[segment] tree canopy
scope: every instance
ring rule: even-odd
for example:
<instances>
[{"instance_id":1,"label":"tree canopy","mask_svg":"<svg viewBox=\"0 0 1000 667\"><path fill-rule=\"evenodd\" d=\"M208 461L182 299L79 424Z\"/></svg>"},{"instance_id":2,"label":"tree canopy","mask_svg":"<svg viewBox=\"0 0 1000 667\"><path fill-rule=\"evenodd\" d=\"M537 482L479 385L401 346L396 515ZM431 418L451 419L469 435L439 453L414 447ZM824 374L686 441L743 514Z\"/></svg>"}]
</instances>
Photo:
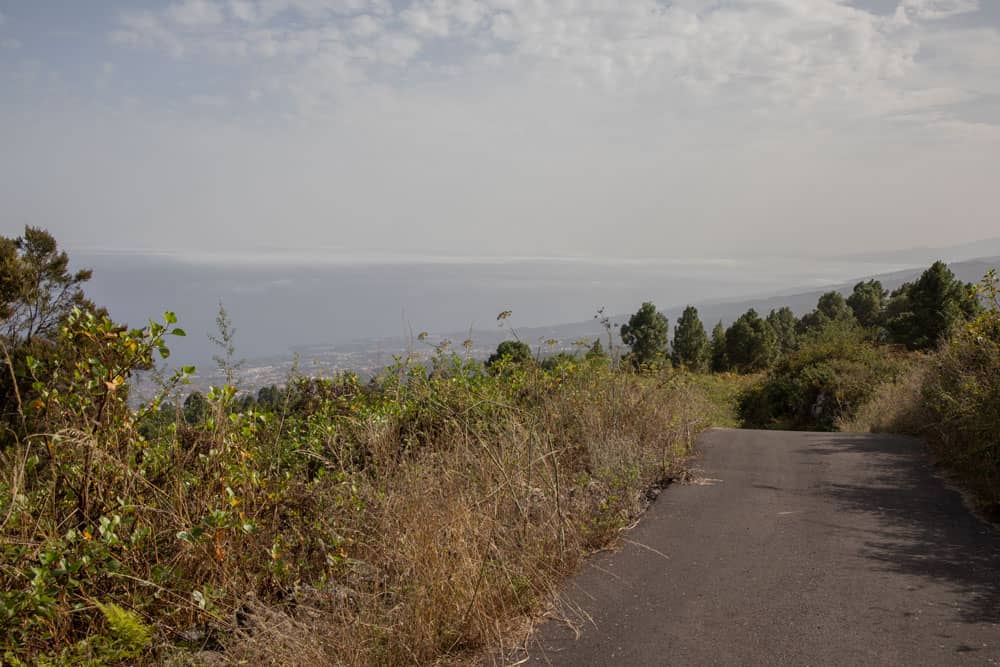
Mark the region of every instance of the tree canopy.
<instances>
[{"instance_id":1,"label":"tree canopy","mask_svg":"<svg viewBox=\"0 0 1000 667\"><path fill-rule=\"evenodd\" d=\"M803 316L799 322L798 333L804 333L815 332L822 329L832 322L844 322L853 320L855 316L841 293L834 291L824 293L819 297L816 308L811 312Z\"/></svg>"},{"instance_id":2,"label":"tree canopy","mask_svg":"<svg viewBox=\"0 0 1000 667\"><path fill-rule=\"evenodd\" d=\"M628 323L621 326L621 336L623 343L630 348L629 360L637 367L648 365L666 359L669 339L669 324L667 319L662 313L658 312L654 304L650 302L645 302L636 313L631 316Z\"/></svg>"},{"instance_id":3,"label":"tree canopy","mask_svg":"<svg viewBox=\"0 0 1000 667\"><path fill-rule=\"evenodd\" d=\"M509 363L516 364L521 364L529 362L533 359L530 347L524 342L517 340L507 340L500 343L497 348L496 352L489 357L486 362L487 369L494 369L498 363L504 360Z\"/></svg>"},{"instance_id":4,"label":"tree canopy","mask_svg":"<svg viewBox=\"0 0 1000 667\"><path fill-rule=\"evenodd\" d=\"M22 236L11 238L0 236L0 337L3 354L0 358L6 367L0 375L0 424L13 434L25 425L17 412L34 397L34 383L47 381L46 371L56 359L68 367L71 362L99 354L99 346L93 341L83 339L68 343L66 337L60 336L60 331L76 308L106 318L105 310L96 308L84 295L82 285L90 279L92 273L86 270L70 271L68 255L59 249L54 237L45 230L27 226ZM34 360L36 370L28 372L29 360ZM0 434L0 447L6 436Z\"/></svg>"},{"instance_id":5,"label":"tree canopy","mask_svg":"<svg viewBox=\"0 0 1000 667\"><path fill-rule=\"evenodd\" d=\"M873 328L881 325L888 295L888 291L884 289L880 281L874 279L857 283L854 287L851 295L846 299L846 303L860 324L867 328Z\"/></svg>"},{"instance_id":6,"label":"tree canopy","mask_svg":"<svg viewBox=\"0 0 1000 667\"><path fill-rule=\"evenodd\" d=\"M787 306L776 310L772 309L767 318L767 322L771 325L777 335L780 351L784 354L794 351L797 347L797 333L798 321L791 309Z\"/></svg>"},{"instance_id":7,"label":"tree canopy","mask_svg":"<svg viewBox=\"0 0 1000 667\"><path fill-rule=\"evenodd\" d=\"M688 305L675 325L672 358L675 365L697 371L705 370L710 358L710 347L708 337L695 307Z\"/></svg>"},{"instance_id":8,"label":"tree canopy","mask_svg":"<svg viewBox=\"0 0 1000 667\"><path fill-rule=\"evenodd\" d=\"M886 326L893 341L914 350L924 350L933 348L959 323L975 316L981 308L971 285L960 282L944 262L937 261L913 283L907 283L894 292L887 308L887 319Z\"/></svg>"},{"instance_id":9,"label":"tree canopy","mask_svg":"<svg viewBox=\"0 0 1000 667\"><path fill-rule=\"evenodd\" d=\"M746 373L764 370L774 363L779 353L779 344L777 335L769 323L760 317L755 309L750 309L733 323L726 331L726 355L728 364L731 369Z\"/></svg>"},{"instance_id":10,"label":"tree canopy","mask_svg":"<svg viewBox=\"0 0 1000 667\"><path fill-rule=\"evenodd\" d=\"M726 350L726 329L720 320L713 328L710 345L710 352L711 356L710 363L711 370L714 372L724 372L729 370L729 365Z\"/></svg>"}]
</instances>

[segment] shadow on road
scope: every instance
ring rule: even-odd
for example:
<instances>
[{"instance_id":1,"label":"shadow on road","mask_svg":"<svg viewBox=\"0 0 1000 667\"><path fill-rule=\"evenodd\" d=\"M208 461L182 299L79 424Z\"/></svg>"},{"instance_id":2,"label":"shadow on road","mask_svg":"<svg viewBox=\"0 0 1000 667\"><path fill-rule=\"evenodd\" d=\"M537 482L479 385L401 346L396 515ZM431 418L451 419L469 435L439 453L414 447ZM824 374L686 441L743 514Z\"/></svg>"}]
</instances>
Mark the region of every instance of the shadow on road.
<instances>
[{"instance_id":1,"label":"shadow on road","mask_svg":"<svg viewBox=\"0 0 1000 667\"><path fill-rule=\"evenodd\" d=\"M920 442L906 438L872 438L860 435L830 433L810 435L810 446L797 451L809 458L855 453L864 455L866 482L856 484L829 484L817 491L847 510L875 516L882 528L864 541L863 555L887 570L945 584L961 595L964 601L957 610L958 618L967 623L1000 623L1000 532L973 516L964 505L961 496L934 476Z\"/></svg>"}]
</instances>

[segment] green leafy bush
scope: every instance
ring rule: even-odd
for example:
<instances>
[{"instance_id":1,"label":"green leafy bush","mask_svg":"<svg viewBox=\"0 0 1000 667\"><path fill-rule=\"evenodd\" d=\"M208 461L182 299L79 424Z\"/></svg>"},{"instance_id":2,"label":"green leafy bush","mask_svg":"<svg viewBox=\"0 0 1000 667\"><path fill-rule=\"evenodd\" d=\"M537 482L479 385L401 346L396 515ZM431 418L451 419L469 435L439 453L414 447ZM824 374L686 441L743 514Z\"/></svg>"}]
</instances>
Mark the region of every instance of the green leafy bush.
<instances>
[{"instance_id":1,"label":"green leafy bush","mask_svg":"<svg viewBox=\"0 0 1000 667\"><path fill-rule=\"evenodd\" d=\"M984 503L994 509L1000 508L1000 312L996 274L992 272L983 282L979 293L990 307L961 329L932 356L921 394L926 416L925 432L948 463L955 467L972 486Z\"/></svg>"},{"instance_id":2,"label":"green leafy bush","mask_svg":"<svg viewBox=\"0 0 1000 667\"><path fill-rule=\"evenodd\" d=\"M11 664L158 664L178 651L185 636L227 652L226 659L291 664L370 664L427 663L496 642L499 623L532 610L588 550L605 544L642 509L646 488L676 471L710 412L704 391L683 374L640 375L615 371L601 358L562 357L546 371L537 364L503 364L502 372L489 373L481 363L438 350L433 360L402 359L368 384L349 374L331 379L298 378L264 401L244 402L233 386L214 387L199 397L197 410L183 410L158 399L133 411L127 402L129 375L170 354L165 340L178 331L173 313L141 329L125 330L102 316L76 310L60 330L60 346L87 340L93 355L30 360L32 425L0 454L0 653ZM185 381L186 368L169 385Z\"/></svg>"},{"instance_id":3,"label":"green leafy bush","mask_svg":"<svg viewBox=\"0 0 1000 667\"><path fill-rule=\"evenodd\" d=\"M849 322L832 322L818 332L801 340L799 349L783 357L762 379L742 393L739 399L738 413L745 427L820 430L836 430L838 422L851 417L868 399L879 384L894 380L907 366L906 359L890 349L874 345L857 326Z\"/></svg>"}]
</instances>

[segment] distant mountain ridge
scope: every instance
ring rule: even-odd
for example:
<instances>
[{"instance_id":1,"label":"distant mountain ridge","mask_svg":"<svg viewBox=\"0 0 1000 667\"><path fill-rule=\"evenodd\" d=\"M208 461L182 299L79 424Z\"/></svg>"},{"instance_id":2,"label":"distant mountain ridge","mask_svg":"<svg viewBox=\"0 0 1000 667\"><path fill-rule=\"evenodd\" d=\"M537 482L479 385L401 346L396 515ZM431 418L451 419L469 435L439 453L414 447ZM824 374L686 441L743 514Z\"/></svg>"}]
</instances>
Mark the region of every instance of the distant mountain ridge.
<instances>
[{"instance_id":1,"label":"distant mountain ridge","mask_svg":"<svg viewBox=\"0 0 1000 667\"><path fill-rule=\"evenodd\" d=\"M781 293L733 300L697 302L689 304L676 304L660 310L669 318L672 327L687 305L695 305L703 322L708 330L721 320L726 326L752 307L764 317L771 311L788 305L798 317L813 310L820 296L828 291L837 291L845 295L850 294L857 282L873 279L881 281L884 287L891 291L919 277L926 267L866 276L821 288L804 291L793 289ZM594 320L543 327L526 328L518 330L518 336L529 342L547 338L566 339L606 335L604 329ZM1000 270L1000 253L996 256L951 263L948 265L960 281L978 283L990 269ZM621 324L627 321L631 314L620 314L611 317L612 323ZM493 336L493 332L478 331L474 334L485 334ZM926 265L933 263L933 258Z\"/></svg>"}]
</instances>

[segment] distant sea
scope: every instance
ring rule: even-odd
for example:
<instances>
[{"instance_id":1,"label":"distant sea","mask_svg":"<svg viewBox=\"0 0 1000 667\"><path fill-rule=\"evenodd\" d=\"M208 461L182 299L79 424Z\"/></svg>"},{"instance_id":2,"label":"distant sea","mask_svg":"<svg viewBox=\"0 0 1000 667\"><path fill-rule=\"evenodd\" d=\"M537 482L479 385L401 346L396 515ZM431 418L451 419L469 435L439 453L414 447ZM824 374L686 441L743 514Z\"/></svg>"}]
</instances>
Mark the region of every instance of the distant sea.
<instances>
[{"instance_id":1,"label":"distant sea","mask_svg":"<svg viewBox=\"0 0 1000 667\"><path fill-rule=\"evenodd\" d=\"M611 314L631 313L644 301L652 301L663 309L696 302L757 296L792 290L814 289L851 279L915 266L873 258L859 260L802 258L706 259L441 258L351 257L278 253L239 255L70 251L74 266L94 268L94 277L85 290L94 301L107 307L115 320L137 326L169 309L176 312L189 337L173 341L173 359L180 363L206 364L215 350L208 339L221 300L235 325L238 356L250 359L289 354L293 346L338 344L426 332L447 332L494 328L498 312L512 310L511 325L518 327L535 327L587 320L602 306Z\"/></svg>"}]
</instances>

